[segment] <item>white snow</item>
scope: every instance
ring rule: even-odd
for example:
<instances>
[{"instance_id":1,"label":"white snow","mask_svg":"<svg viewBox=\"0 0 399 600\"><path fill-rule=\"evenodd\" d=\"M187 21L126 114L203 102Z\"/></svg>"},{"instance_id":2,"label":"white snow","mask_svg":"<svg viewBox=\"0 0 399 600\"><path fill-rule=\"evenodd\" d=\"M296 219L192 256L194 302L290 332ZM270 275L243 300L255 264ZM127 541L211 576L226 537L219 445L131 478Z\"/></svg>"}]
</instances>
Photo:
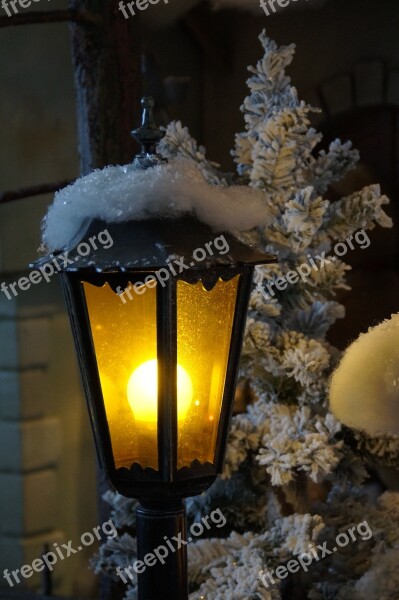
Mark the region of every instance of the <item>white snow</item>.
<instances>
[{"instance_id":1,"label":"white snow","mask_svg":"<svg viewBox=\"0 0 399 600\"><path fill-rule=\"evenodd\" d=\"M223 187L208 184L201 172L195 164L185 159L178 158L147 170L135 170L132 165L107 167L93 172L56 193L54 201L50 207L43 223L43 242L50 251L60 249L73 238L83 221L88 217L101 219L108 223L125 221L133 219L140 220L152 217L174 217L185 214L195 214L197 218L217 231L245 231L254 227L268 224L273 218L267 206L268 197L265 192L244 186L235 186Z\"/></svg>"},{"instance_id":2,"label":"white snow","mask_svg":"<svg viewBox=\"0 0 399 600\"><path fill-rule=\"evenodd\" d=\"M349 346L332 378L330 392L330 404L333 414L346 425L354 429L363 430L372 435L379 434L399 434L399 314L395 314L390 319L371 329Z\"/></svg>"}]
</instances>

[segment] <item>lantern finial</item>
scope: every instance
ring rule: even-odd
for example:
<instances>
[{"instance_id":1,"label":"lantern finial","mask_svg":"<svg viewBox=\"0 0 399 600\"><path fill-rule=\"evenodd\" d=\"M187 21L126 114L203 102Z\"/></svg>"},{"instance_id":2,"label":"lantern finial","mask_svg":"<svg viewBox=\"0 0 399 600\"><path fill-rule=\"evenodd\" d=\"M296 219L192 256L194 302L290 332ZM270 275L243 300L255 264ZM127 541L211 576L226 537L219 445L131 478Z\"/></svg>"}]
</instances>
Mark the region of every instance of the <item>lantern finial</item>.
<instances>
[{"instance_id":1,"label":"lantern finial","mask_svg":"<svg viewBox=\"0 0 399 600\"><path fill-rule=\"evenodd\" d=\"M134 159L134 166L139 169L145 169L167 161L163 157L156 152L156 147L159 142L164 136L164 132L157 127L154 119L153 110L155 103L153 97L143 97L141 101L142 110L142 122L140 127L131 131L132 135L141 146L141 151Z\"/></svg>"}]
</instances>

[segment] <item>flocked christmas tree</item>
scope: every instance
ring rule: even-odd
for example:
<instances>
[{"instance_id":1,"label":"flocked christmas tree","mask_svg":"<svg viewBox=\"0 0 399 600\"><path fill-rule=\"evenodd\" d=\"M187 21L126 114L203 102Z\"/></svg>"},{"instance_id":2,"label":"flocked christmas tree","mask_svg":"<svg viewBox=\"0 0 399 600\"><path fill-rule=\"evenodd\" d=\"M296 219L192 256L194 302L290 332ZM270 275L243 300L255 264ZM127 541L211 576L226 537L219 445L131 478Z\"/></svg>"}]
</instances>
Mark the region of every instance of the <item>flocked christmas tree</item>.
<instances>
[{"instance_id":1,"label":"flocked christmas tree","mask_svg":"<svg viewBox=\"0 0 399 600\"><path fill-rule=\"evenodd\" d=\"M375 225L392 226L382 207L388 201L376 184L333 203L323 197L330 185L356 166L358 154L349 143L333 142L328 151L314 152L322 137L310 125L309 115L313 108L300 101L285 72L294 55L294 46L279 47L262 32L260 39L265 53L247 80L250 93L243 103L246 131L236 136L234 155L238 175L222 174L179 122L170 124L159 150L169 158L181 157L196 164L210 185L227 187L234 182L262 190L272 217L269 225L241 234L242 238L278 256L278 264L257 268L242 358L241 378L247 402L246 410L233 418L224 474L205 495L186 500L189 518L193 522L219 508L228 521L221 537L200 540L189 545L190 600L230 600L296 598L319 600L397 600L399 587L399 494L387 492L372 504L361 487L367 477L365 463L368 457L387 465L397 459L399 444L396 437L370 437L344 429L328 411L328 383L340 353L325 340L332 323L344 316L344 308L333 299L337 290L346 289L345 276L349 266L329 253L337 241L343 241L360 230L371 230ZM316 562L309 568L265 584L260 574L271 571L315 545L327 542L331 548L338 533L366 520L373 534ZM136 541L128 532L104 544L93 562L97 571L115 578L115 569L133 564L136 558ZM110 492L105 497L112 507L111 517L118 528L134 527L134 502ZM132 599L137 595L134 580L127 585L126 596ZM325 494L318 503L311 499L312 487Z\"/></svg>"}]
</instances>

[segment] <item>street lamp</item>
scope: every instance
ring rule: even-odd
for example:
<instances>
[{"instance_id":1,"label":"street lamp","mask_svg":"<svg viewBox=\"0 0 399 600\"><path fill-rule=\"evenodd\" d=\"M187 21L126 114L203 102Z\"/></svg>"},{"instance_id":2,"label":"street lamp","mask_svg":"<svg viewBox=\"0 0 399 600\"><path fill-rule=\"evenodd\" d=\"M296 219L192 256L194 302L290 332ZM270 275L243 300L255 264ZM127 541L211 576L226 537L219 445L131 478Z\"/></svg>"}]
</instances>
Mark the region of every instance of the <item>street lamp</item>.
<instances>
[{"instance_id":1,"label":"street lamp","mask_svg":"<svg viewBox=\"0 0 399 600\"><path fill-rule=\"evenodd\" d=\"M179 535L186 540L184 497L200 494L211 485L222 468L235 389L236 378L254 266L271 261L271 257L246 246L230 234L220 235L193 217L186 216L173 219L153 218L138 222L105 223L95 220L83 228L73 241L73 247L107 228L114 242L112 248L101 248L87 257L78 256L73 264L63 269L61 276L74 337L98 454L109 482L121 495L140 499L137 514L138 557L141 561L168 538ZM165 565L158 563L138 574L138 600L186 600L188 596L186 550L184 545L169 556ZM135 133L145 146L136 161L137 168L147 168L159 160L152 152L154 142L160 135L153 124L151 112L152 104L146 101L142 127ZM215 247L199 263L192 260L199 250L209 248L215 238L224 239L226 251L222 256Z\"/></svg>"}]
</instances>

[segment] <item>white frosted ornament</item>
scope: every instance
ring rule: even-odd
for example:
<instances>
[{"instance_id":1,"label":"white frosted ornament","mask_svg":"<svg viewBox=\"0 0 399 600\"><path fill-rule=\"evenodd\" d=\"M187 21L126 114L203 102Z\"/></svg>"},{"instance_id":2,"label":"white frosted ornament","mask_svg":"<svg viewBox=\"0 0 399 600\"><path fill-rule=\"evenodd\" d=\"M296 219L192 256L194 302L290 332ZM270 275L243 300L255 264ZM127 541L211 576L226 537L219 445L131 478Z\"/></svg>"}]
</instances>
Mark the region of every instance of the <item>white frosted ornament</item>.
<instances>
[{"instance_id":1,"label":"white frosted ornament","mask_svg":"<svg viewBox=\"0 0 399 600\"><path fill-rule=\"evenodd\" d=\"M399 434L399 314L394 314L391 318L372 328L366 333L360 335L358 339L349 346L332 377L330 389L330 407L332 412L342 423L351 428L362 430L371 435L382 434Z\"/></svg>"}]
</instances>

